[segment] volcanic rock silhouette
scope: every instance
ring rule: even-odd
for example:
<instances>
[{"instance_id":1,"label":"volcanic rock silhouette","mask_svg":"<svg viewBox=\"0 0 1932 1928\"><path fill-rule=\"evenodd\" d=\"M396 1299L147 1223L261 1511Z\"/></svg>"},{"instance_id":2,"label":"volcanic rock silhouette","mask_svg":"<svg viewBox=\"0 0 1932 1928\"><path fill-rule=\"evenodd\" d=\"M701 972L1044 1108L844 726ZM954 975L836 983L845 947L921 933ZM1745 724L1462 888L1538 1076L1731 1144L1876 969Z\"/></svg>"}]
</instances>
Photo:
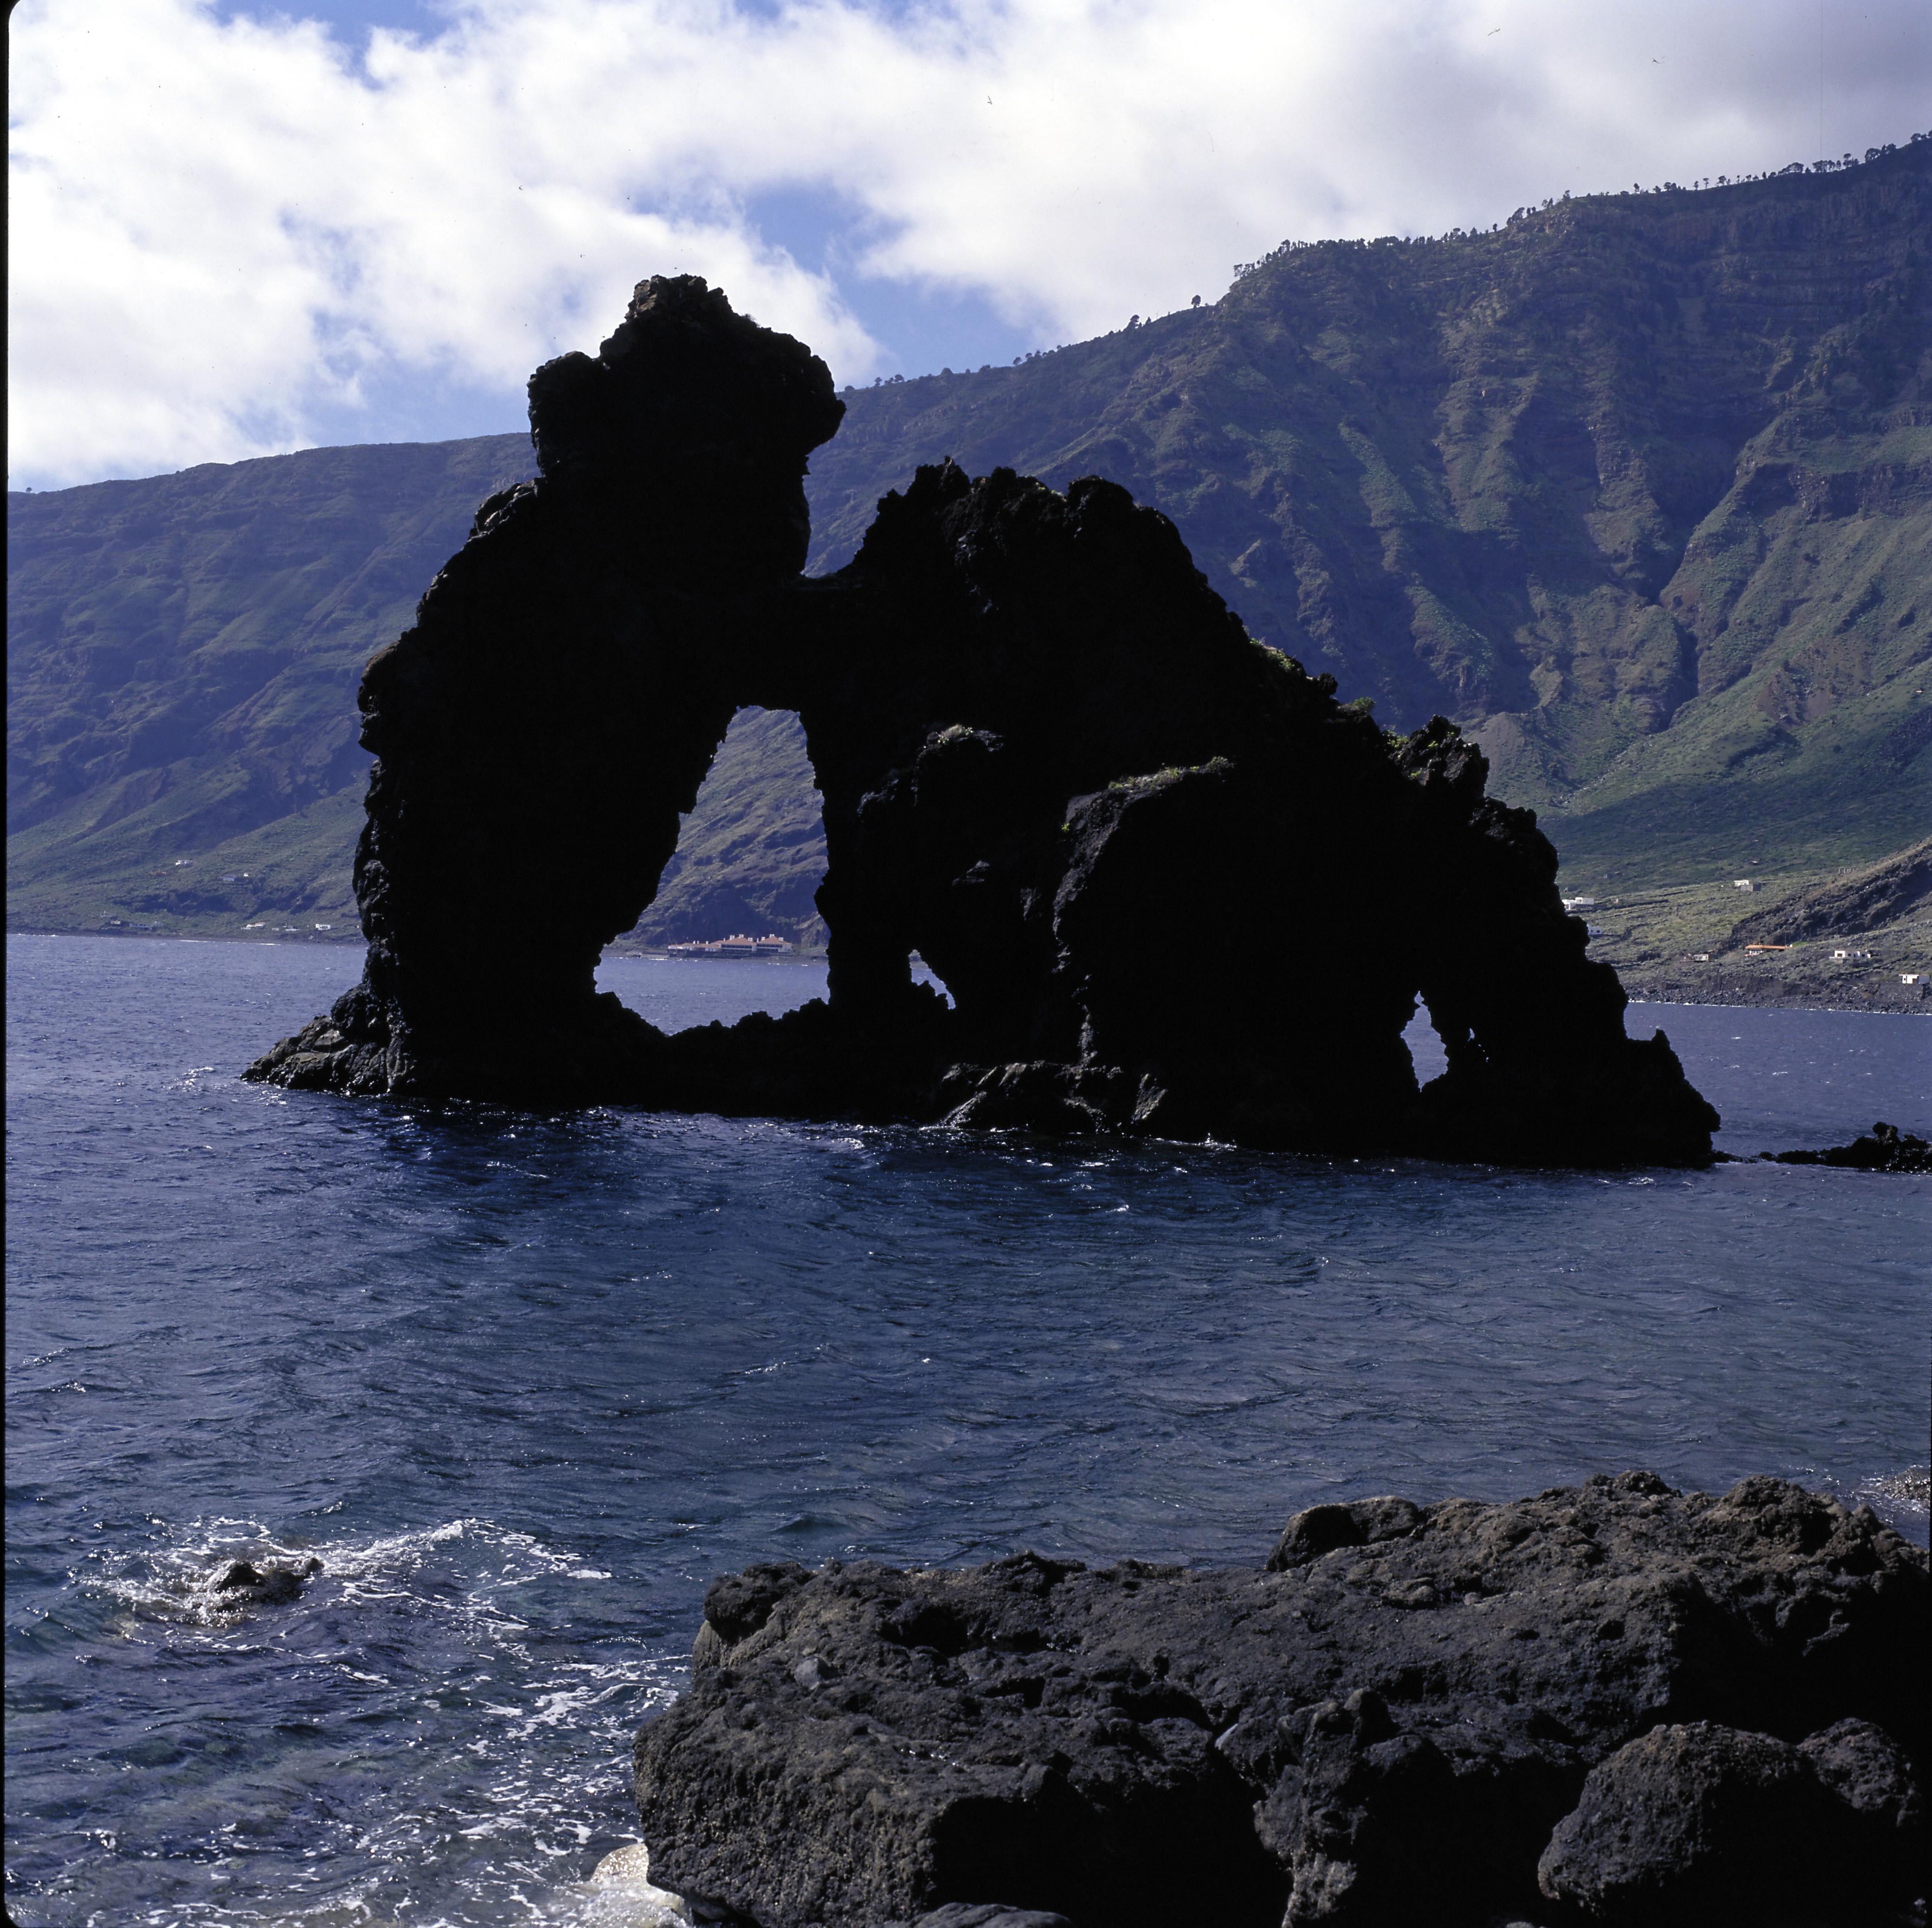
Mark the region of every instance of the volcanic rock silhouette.
<instances>
[{"instance_id":1,"label":"volcanic rock silhouette","mask_svg":"<svg viewBox=\"0 0 1932 1928\"><path fill-rule=\"evenodd\" d=\"M1716 1120L1663 1039L1627 1039L1622 990L1557 898L1556 854L1530 814L1484 797L1485 760L1443 719L1399 739L1246 631L1197 571L1172 522L1097 476L1058 493L1004 469L975 481L946 461L885 498L856 558L833 577L806 579L805 463L843 414L824 364L797 341L758 326L695 277L649 280L597 358L568 355L532 377L530 413L542 476L484 502L470 539L430 586L413 628L370 662L358 697L374 769L355 877L370 950L363 983L249 1072L296 1088L1149 1135L1323 1151L1400 1150L1537 1162L1706 1162ZM830 934L829 997L788 1015L665 1036L594 987L599 952L647 906L730 717L746 704L798 712L823 799L830 865L818 901ZM1448 1071L1419 1093L1402 1033L1420 994L1448 1050ZM911 979L915 949L946 984L953 1006Z\"/></svg>"}]
</instances>

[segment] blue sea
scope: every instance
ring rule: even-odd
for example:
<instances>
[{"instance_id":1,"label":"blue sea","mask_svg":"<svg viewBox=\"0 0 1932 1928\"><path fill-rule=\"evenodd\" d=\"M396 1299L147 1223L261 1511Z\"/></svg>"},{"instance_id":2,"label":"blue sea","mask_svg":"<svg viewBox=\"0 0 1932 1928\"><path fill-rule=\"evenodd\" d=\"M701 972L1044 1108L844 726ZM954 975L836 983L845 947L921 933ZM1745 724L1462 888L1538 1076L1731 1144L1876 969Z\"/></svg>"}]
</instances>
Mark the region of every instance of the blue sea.
<instances>
[{"instance_id":1,"label":"blue sea","mask_svg":"<svg viewBox=\"0 0 1932 1928\"><path fill-rule=\"evenodd\" d=\"M7 1906L19 1924L586 1924L610 1918L585 1877L636 1833L626 1777L632 1732L680 1688L706 1582L755 1559L975 1562L1024 1546L1083 1558L1258 1563L1295 1508L1368 1492L1503 1498L1634 1465L1707 1489L1768 1471L1866 1500L1924 1542L1932 1183L1744 1163L1695 1173L1565 1174L597 1111L559 1117L343 1100L244 1085L241 1068L354 980L361 958L346 948L59 937L8 940ZM1664 1027L1739 1153L1838 1142L1881 1117L1922 1132L1932 1119L1932 1023L1919 1018L1636 1006L1632 1032ZM666 1027L793 1006L824 988L809 965L617 960L604 982ZM236 1557L322 1561L294 1605L224 1612L210 1581Z\"/></svg>"}]
</instances>

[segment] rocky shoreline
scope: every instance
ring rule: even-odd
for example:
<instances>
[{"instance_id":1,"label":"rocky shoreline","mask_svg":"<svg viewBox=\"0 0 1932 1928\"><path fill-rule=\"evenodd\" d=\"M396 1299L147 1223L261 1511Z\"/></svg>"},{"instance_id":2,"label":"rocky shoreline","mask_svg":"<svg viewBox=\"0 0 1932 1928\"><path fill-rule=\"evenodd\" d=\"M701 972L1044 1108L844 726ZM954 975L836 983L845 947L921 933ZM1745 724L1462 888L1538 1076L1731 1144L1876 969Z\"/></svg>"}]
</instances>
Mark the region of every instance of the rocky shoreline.
<instances>
[{"instance_id":1,"label":"rocky shoreline","mask_svg":"<svg viewBox=\"0 0 1932 1928\"><path fill-rule=\"evenodd\" d=\"M1746 1479L1720 1498L1634 1471L1502 1504L1375 1498L1297 1514L1264 1565L1207 1572L1127 1561L1102 1570L1024 1552L970 1571L897 1570L869 1563L756 1566L711 1587L687 1693L638 1736L634 1785L653 1883L682 1896L694 1918L776 1928L1128 1928L1186 1919L1228 1928L1608 1924L1923 1922L1928 1558L1873 1514L1770 1477Z\"/></svg>"},{"instance_id":2,"label":"rocky shoreline","mask_svg":"<svg viewBox=\"0 0 1932 1928\"><path fill-rule=\"evenodd\" d=\"M1736 1006L1932 1013L1932 928L1924 914L1932 894L1932 839L1927 839L1876 864L1808 885L1738 921L1723 936L1710 927L1735 907L1712 902L1728 894L1712 886L1665 889L1593 907L1607 923L1592 953L1612 963L1634 1000Z\"/></svg>"},{"instance_id":3,"label":"rocky shoreline","mask_svg":"<svg viewBox=\"0 0 1932 1928\"><path fill-rule=\"evenodd\" d=\"M1702 1006L1732 1008L1864 1012L1909 1015L1932 1016L1932 979L1907 986L1896 973L1888 977L1818 973L1802 981L1782 977L1755 983L1742 980L1747 974L1712 967L1688 965L1656 973L1623 966L1618 973L1633 1004Z\"/></svg>"},{"instance_id":4,"label":"rocky shoreline","mask_svg":"<svg viewBox=\"0 0 1932 1928\"><path fill-rule=\"evenodd\" d=\"M1862 1135L1846 1144L1818 1149L1802 1149L1759 1154L1761 1162L1790 1165L1821 1165L1834 1168L1916 1175L1932 1173L1932 1142L1881 1120L1876 1123L1870 1134Z\"/></svg>"}]
</instances>

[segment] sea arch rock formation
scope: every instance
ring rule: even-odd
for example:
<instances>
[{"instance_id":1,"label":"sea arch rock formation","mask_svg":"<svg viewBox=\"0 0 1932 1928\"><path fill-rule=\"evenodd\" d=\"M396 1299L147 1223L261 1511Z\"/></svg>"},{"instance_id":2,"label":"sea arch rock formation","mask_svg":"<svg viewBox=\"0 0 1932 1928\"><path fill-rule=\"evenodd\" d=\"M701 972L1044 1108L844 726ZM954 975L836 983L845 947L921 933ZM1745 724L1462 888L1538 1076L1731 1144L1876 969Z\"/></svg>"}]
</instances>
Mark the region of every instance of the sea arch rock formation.
<instances>
[{"instance_id":1,"label":"sea arch rock formation","mask_svg":"<svg viewBox=\"0 0 1932 1928\"><path fill-rule=\"evenodd\" d=\"M1004 469L976 480L946 461L885 499L856 559L835 576L806 579L805 463L842 414L824 363L690 277L646 281L601 352L546 364L530 389L540 478L484 502L470 540L430 586L412 628L370 663L359 697L374 770L356 882L370 949L363 982L249 1075L304 1089L1127 1132L1328 1151L1394 1150L1567 1163L1707 1161L1717 1116L1687 1082L1665 1039L1626 1039L1622 990L1556 896L1556 855L1532 816L1484 796L1485 761L1445 721L1396 739L1286 657L1254 643L1196 568L1172 523L1097 476L1058 492ZM665 1036L594 988L598 955L648 904L730 718L744 704L797 711L823 798L830 867L818 901L831 936L829 996L786 1018ZM1448 1048L1448 1071L1420 1091L1401 1035L1420 994ZM953 1008L911 979L916 949L952 990Z\"/></svg>"}]
</instances>

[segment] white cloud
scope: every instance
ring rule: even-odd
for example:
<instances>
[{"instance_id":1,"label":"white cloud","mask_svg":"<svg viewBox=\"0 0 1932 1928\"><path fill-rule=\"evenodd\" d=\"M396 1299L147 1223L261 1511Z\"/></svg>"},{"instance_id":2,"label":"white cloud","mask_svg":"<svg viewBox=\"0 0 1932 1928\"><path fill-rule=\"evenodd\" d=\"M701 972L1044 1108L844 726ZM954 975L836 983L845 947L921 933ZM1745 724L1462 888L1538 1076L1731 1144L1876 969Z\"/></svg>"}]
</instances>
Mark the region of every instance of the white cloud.
<instances>
[{"instance_id":1,"label":"white cloud","mask_svg":"<svg viewBox=\"0 0 1932 1928\"><path fill-rule=\"evenodd\" d=\"M218 19L204 0L28 0L13 22L12 477L45 483L137 472L293 445L406 378L515 394L536 361L606 333L641 275L682 268L721 283L739 306L812 342L847 379L890 364L862 317L892 283L987 301L1038 341L1071 339L1220 292L1231 267L1286 237L1434 231L1493 220L1550 193L1753 170L1812 155L1819 142L1820 16L1808 0L966 0L882 12L855 0L788 0L755 13L720 0L459 0L448 31L428 41L380 31L353 53L313 22ZM1920 0L1853 9L1832 0L1822 94L1828 151L1904 137L1932 90L1932 31ZM751 213L762 195L805 189L850 214L820 273L761 237Z\"/></svg>"}]
</instances>

